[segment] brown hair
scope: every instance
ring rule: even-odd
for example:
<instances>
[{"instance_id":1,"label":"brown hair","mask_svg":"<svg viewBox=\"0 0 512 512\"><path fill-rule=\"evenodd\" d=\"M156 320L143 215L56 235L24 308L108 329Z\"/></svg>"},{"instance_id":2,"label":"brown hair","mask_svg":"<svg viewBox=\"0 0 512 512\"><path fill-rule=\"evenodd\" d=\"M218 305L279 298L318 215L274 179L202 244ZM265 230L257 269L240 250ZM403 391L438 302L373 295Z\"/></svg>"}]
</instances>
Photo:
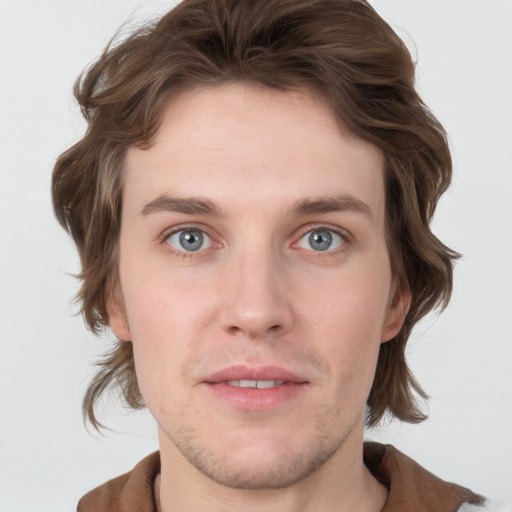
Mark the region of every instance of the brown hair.
<instances>
[{"instance_id":1,"label":"brown hair","mask_svg":"<svg viewBox=\"0 0 512 512\"><path fill-rule=\"evenodd\" d=\"M375 425L387 411L405 422L419 422L426 418L416 403L416 396L427 397L409 370L405 358L405 346L414 325L435 307L447 305L452 289L452 263L459 255L442 244L432 233L429 226L438 200L451 181L451 161L445 132L414 90L414 64L403 42L364 0L185 0L159 20L140 29L119 43L111 43L98 60L78 79L74 92L89 126L84 137L59 157L53 173L53 200L57 218L74 239L81 257L81 288L78 294L85 321L94 333L108 325L106 299L116 280L122 194L123 159L128 146L149 147L160 123L163 107L171 95L190 87L234 81L256 83L280 89L310 88L320 93L336 114L355 134L379 147L385 156L386 214L388 246L393 274L399 285L411 291L412 303L401 331L394 339L381 345L375 378L368 400L367 424ZM118 342L102 362L84 397L83 414L98 428L94 405L108 386L118 384L127 404L134 408L144 407L135 372L131 342Z\"/></svg>"}]
</instances>

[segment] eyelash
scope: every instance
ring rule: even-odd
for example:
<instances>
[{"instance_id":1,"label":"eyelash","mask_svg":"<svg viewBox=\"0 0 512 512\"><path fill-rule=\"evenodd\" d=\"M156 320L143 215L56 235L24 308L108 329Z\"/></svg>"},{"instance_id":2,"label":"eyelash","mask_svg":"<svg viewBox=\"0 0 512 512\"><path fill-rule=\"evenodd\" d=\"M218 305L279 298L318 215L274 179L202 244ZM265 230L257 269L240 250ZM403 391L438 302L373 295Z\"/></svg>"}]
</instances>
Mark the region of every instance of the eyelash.
<instances>
[{"instance_id":1,"label":"eyelash","mask_svg":"<svg viewBox=\"0 0 512 512\"><path fill-rule=\"evenodd\" d=\"M330 225L319 224L314 226L308 225L308 227L299 230L299 237L294 236L294 242L289 246L296 247L304 236L316 231L329 231L341 237L342 241L341 246L332 250L320 251L310 250L311 256L318 257L335 256L347 250L347 246L352 243L352 237L349 232L341 228ZM210 248L194 251L180 251L172 248L168 242L169 238L174 235L183 231L196 230L203 232L211 241L212 246L222 247L221 243L215 241L214 237L210 235L206 228L193 225L186 225L176 226L171 229L164 232L159 239L159 243L166 246L167 250L176 257L185 258L196 257L200 254L208 253Z\"/></svg>"}]
</instances>

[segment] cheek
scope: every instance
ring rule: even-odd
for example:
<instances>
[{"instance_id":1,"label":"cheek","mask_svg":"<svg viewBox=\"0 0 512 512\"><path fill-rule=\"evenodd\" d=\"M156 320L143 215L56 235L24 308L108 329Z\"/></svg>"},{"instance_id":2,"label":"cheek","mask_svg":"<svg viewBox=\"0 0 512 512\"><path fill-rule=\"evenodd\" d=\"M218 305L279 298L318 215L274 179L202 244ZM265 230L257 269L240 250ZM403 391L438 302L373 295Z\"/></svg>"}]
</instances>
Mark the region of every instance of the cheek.
<instances>
[{"instance_id":1,"label":"cheek","mask_svg":"<svg viewBox=\"0 0 512 512\"><path fill-rule=\"evenodd\" d=\"M197 339L195 335L203 309L190 307L191 302L187 299L191 291L177 285L179 281L169 279L161 272L133 272L127 267L122 285L127 318L132 340L137 373L142 387L146 374L151 374L151 378L157 380L168 373L175 374L180 363L186 355L187 350L193 350Z\"/></svg>"},{"instance_id":2,"label":"cheek","mask_svg":"<svg viewBox=\"0 0 512 512\"><path fill-rule=\"evenodd\" d=\"M152 265L145 269L141 269L127 261L123 273L121 268L121 279L127 314L134 340L148 342L153 339L156 344L160 339L163 332L183 334L200 322L202 317L210 310L215 294L213 283L199 271L191 272L187 270L172 269L168 263Z\"/></svg>"},{"instance_id":3,"label":"cheek","mask_svg":"<svg viewBox=\"0 0 512 512\"><path fill-rule=\"evenodd\" d=\"M391 275L383 271L379 276L369 271L361 274L340 276L337 280L333 279L328 286L324 286L323 292L316 291L307 293L307 307L301 310L301 316L304 320L305 331L317 340L319 350L323 352L322 356L329 362L333 376L338 375L338 386L342 386L341 380L372 384L373 377L381 341L383 327L386 316Z\"/></svg>"},{"instance_id":4,"label":"cheek","mask_svg":"<svg viewBox=\"0 0 512 512\"><path fill-rule=\"evenodd\" d=\"M387 314L391 278L389 273L383 271L379 275L369 270L356 273L344 272L323 281L323 286L311 286L304 289L300 294L306 307L302 309L302 314L310 318L316 329L327 329L339 332L341 338L358 340L358 344L379 343L383 325Z\"/></svg>"}]
</instances>

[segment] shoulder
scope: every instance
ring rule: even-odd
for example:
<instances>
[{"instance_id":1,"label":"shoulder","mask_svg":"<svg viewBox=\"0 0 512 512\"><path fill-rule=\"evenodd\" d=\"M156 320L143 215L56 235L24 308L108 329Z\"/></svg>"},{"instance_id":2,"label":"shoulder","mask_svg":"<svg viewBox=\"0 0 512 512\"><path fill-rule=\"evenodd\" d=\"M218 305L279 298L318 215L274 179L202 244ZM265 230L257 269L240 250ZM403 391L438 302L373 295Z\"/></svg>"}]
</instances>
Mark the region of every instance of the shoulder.
<instances>
[{"instance_id":1,"label":"shoulder","mask_svg":"<svg viewBox=\"0 0 512 512\"><path fill-rule=\"evenodd\" d=\"M418 512L453 512L458 510L465 512L460 508L463 504L480 505L484 504L484 498L461 486L442 480L425 469L416 462L392 446L370 442L366 442L364 448L364 462L375 478L388 488L388 499L383 512L414 510Z\"/></svg>"},{"instance_id":2,"label":"shoulder","mask_svg":"<svg viewBox=\"0 0 512 512\"><path fill-rule=\"evenodd\" d=\"M160 470L160 452L155 452L142 460L129 472L111 480L87 493L78 503L77 512L153 512L155 508L153 487L154 481Z\"/></svg>"}]
</instances>

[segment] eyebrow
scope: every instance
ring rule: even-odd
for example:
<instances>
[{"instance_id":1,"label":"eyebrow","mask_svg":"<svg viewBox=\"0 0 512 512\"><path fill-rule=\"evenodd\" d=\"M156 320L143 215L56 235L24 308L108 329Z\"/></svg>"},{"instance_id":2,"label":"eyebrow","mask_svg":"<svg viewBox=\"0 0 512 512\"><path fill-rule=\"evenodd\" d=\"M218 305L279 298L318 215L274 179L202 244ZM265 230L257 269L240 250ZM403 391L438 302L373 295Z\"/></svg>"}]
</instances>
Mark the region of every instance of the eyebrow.
<instances>
[{"instance_id":1,"label":"eyebrow","mask_svg":"<svg viewBox=\"0 0 512 512\"><path fill-rule=\"evenodd\" d=\"M208 215L221 216L221 211L214 203L208 200L194 197L179 197L163 194L152 200L144 206L140 213L143 216L155 213L168 212L174 212L186 214Z\"/></svg>"},{"instance_id":2,"label":"eyebrow","mask_svg":"<svg viewBox=\"0 0 512 512\"><path fill-rule=\"evenodd\" d=\"M335 212L351 212L360 213L372 219L372 213L370 208L367 204L351 195L347 194L335 197L329 197L307 198L296 203L290 208L290 213L296 216ZM144 216L155 213L173 212L186 214L209 215L219 217L223 215L219 207L209 200L195 197L180 197L164 194L152 200L145 205L139 214Z\"/></svg>"},{"instance_id":3,"label":"eyebrow","mask_svg":"<svg viewBox=\"0 0 512 512\"><path fill-rule=\"evenodd\" d=\"M372 213L370 207L365 203L359 199L349 194L333 197L328 197L308 198L300 201L291 208L291 213L295 215L307 215L320 213L341 212L351 212L360 213L369 217L372 221Z\"/></svg>"}]
</instances>

